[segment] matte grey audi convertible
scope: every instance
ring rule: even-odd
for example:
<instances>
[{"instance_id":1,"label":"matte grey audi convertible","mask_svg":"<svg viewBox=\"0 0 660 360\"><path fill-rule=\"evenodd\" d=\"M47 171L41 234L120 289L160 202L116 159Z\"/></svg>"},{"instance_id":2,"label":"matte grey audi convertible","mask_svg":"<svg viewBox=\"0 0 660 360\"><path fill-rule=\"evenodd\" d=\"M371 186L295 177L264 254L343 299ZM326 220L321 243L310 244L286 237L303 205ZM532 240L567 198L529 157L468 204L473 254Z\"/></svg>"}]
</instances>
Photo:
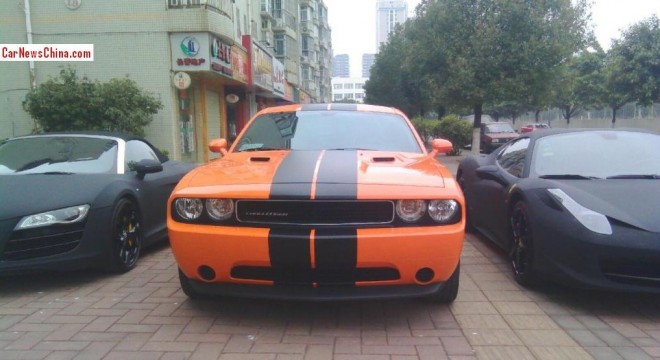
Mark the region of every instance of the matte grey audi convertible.
<instances>
[{"instance_id":1,"label":"matte grey audi convertible","mask_svg":"<svg viewBox=\"0 0 660 360\"><path fill-rule=\"evenodd\" d=\"M135 266L142 247L166 238L166 204L171 191L185 173L192 169L193 165L171 161L148 142L133 136L104 133L67 133L63 134L46 134L18 137L0 142L0 274L14 273L32 270L60 270L91 267L100 267L119 272L128 271Z\"/></svg>"}]
</instances>

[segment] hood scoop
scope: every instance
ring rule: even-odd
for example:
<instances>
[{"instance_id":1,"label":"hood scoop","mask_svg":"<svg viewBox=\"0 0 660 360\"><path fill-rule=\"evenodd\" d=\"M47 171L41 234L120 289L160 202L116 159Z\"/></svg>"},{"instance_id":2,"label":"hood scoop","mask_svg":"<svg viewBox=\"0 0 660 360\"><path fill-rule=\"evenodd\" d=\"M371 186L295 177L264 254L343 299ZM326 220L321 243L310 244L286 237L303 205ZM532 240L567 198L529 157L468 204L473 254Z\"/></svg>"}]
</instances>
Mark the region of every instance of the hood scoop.
<instances>
[{"instance_id":1,"label":"hood scoop","mask_svg":"<svg viewBox=\"0 0 660 360\"><path fill-rule=\"evenodd\" d=\"M271 160L270 157L250 157L250 161L253 162L269 162Z\"/></svg>"},{"instance_id":2,"label":"hood scoop","mask_svg":"<svg viewBox=\"0 0 660 360\"><path fill-rule=\"evenodd\" d=\"M374 157L373 156L372 161L376 163L389 162L394 162L396 159L393 157Z\"/></svg>"}]
</instances>

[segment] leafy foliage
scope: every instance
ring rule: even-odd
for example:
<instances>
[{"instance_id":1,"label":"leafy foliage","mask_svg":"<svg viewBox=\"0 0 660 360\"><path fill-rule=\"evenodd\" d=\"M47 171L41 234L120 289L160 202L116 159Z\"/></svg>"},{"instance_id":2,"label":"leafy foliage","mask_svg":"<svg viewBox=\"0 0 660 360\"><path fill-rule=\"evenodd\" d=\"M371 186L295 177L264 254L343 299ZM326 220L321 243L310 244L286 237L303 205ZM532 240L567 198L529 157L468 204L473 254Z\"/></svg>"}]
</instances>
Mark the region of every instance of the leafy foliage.
<instances>
[{"instance_id":1,"label":"leafy foliage","mask_svg":"<svg viewBox=\"0 0 660 360\"><path fill-rule=\"evenodd\" d=\"M163 106L160 100L152 95L141 90L133 80L126 78L116 78L104 83L89 80L86 76L79 77L73 68L63 68L58 77L50 79L28 93L24 107L27 112L32 116L43 131L62 131L91 130L125 132L143 136L145 127L152 121L153 117Z\"/></svg>"},{"instance_id":2,"label":"leafy foliage","mask_svg":"<svg viewBox=\"0 0 660 360\"><path fill-rule=\"evenodd\" d=\"M422 102L416 109L445 109L456 112L469 108L475 114L474 129L480 128L482 108L506 103L516 104L517 108L541 109L549 104L556 75L565 62L586 43L588 17L586 0L511 1L507 0L436 0L422 2L417 9L417 17L405 23L404 28L386 44L377 58L371 73L371 86L367 88L367 101L391 106L404 99L411 105L414 98ZM479 138L473 140L473 151L479 152ZM411 93L410 88L417 90L417 94Z\"/></svg>"},{"instance_id":3,"label":"leafy foliage","mask_svg":"<svg viewBox=\"0 0 660 360\"><path fill-rule=\"evenodd\" d=\"M463 146L469 143L472 135L472 126L469 122L462 120L456 115L446 115L440 120L436 120L417 117L411 120L417 131L424 140L428 140L434 138L442 138L451 141L453 145L453 150L449 155L459 155Z\"/></svg>"}]
</instances>

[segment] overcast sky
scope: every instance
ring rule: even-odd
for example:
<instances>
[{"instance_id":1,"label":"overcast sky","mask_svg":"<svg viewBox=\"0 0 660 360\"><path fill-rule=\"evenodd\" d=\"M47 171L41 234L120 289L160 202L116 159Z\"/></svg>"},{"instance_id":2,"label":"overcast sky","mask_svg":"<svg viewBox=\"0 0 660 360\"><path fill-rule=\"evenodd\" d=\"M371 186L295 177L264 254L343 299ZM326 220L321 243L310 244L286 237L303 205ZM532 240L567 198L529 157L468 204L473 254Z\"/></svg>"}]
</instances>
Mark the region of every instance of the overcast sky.
<instances>
[{"instance_id":1,"label":"overcast sky","mask_svg":"<svg viewBox=\"0 0 660 360\"><path fill-rule=\"evenodd\" d=\"M334 55L348 53L350 57L350 68L351 76L357 77L361 76L361 58L363 53L376 53L375 36L376 0L323 0L328 8L329 23L332 29L332 43ZM592 20L595 32L601 45L605 49L609 49L611 38L620 38L620 29L625 29L632 24L649 17L653 14L660 16L660 0L592 0ZM409 12L411 16L420 0L407 0Z\"/></svg>"}]
</instances>

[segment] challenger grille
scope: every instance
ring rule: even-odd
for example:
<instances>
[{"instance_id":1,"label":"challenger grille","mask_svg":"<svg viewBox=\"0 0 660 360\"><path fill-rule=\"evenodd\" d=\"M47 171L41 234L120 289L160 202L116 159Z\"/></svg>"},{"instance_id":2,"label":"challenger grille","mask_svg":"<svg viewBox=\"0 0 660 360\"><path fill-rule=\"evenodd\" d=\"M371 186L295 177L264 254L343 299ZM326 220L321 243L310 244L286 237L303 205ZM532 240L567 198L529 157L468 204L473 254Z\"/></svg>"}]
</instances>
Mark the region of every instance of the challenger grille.
<instances>
[{"instance_id":1,"label":"challenger grille","mask_svg":"<svg viewBox=\"0 0 660 360\"><path fill-rule=\"evenodd\" d=\"M236 206L236 214L238 222L242 223L263 224L286 224L309 225L379 225L392 223L394 219L394 205L392 201L290 201L256 200L238 200Z\"/></svg>"},{"instance_id":2,"label":"challenger grille","mask_svg":"<svg viewBox=\"0 0 660 360\"><path fill-rule=\"evenodd\" d=\"M51 226L26 230L14 231L5 246L2 254L0 258L4 260L22 260L42 257L60 254L73 250L79 243L83 234L84 223L80 224L61 226Z\"/></svg>"}]
</instances>

